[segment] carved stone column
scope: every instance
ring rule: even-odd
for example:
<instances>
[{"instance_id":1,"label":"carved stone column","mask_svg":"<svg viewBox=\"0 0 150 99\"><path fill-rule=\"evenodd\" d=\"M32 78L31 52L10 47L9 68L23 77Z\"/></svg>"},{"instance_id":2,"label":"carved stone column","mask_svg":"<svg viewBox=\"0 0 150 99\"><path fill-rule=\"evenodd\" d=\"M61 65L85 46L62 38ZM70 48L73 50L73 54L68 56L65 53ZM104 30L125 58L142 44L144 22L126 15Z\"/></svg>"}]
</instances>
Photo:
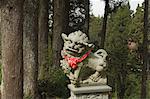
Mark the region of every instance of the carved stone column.
<instances>
[{"instance_id":1,"label":"carved stone column","mask_svg":"<svg viewBox=\"0 0 150 99\"><path fill-rule=\"evenodd\" d=\"M90 86L76 87L74 85L70 84L69 86L68 84L68 87L70 90L71 95L69 99L110 99L111 98L111 94L112 88L107 85L100 85Z\"/></svg>"}]
</instances>

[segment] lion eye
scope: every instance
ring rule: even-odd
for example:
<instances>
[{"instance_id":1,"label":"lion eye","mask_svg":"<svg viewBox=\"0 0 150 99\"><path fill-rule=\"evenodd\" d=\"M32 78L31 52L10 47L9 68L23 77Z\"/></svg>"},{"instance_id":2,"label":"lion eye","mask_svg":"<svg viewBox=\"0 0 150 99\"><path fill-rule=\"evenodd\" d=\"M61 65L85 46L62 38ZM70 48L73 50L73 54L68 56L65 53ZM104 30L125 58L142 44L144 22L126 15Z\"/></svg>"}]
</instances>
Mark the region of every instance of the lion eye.
<instances>
[{"instance_id":1,"label":"lion eye","mask_svg":"<svg viewBox=\"0 0 150 99\"><path fill-rule=\"evenodd\" d=\"M79 48L80 47L83 47L85 45L78 43Z\"/></svg>"},{"instance_id":2,"label":"lion eye","mask_svg":"<svg viewBox=\"0 0 150 99\"><path fill-rule=\"evenodd\" d=\"M69 44L73 42L70 40L68 40L67 43L69 43Z\"/></svg>"},{"instance_id":3,"label":"lion eye","mask_svg":"<svg viewBox=\"0 0 150 99\"><path fill-rule=\"evenodd\" d=\"M79 45L76 41L75 44L75 45Z\"/></svg>"},{"instance_id":4,"label":"lion eye","mask_svg":"<svg viewBox=\"0 0 150 99\"><path fill-rule=\"evenodd\" d=\"M82 43L79 43L80 46L86 46Z\"/></svg>"}]
</instances>

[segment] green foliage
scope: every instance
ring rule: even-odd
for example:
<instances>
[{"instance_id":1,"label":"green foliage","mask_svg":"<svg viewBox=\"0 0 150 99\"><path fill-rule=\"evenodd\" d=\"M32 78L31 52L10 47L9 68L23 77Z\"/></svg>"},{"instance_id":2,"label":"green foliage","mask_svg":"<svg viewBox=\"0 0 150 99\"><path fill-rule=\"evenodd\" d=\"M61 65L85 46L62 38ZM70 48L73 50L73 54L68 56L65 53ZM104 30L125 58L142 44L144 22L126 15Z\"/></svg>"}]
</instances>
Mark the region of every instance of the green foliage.
<instances>
[{"instance_id":1,"label":"green foliage","mask_svg":"<svg viewBox=\"0 0 150 99\"><path fill-rule=\"evenodd\" d=\"M50 72L49 73L50 77L46 79L40 80L38 84L39 86L39 92L42 97L42 99L45 99L45 97L50 97L50 98L54 97L58 97L65 98L69 97L69 90L67 89L67 85L69 82L69 81L66 77L62 70L59 68L55 69L57 68L50 68Z\"/></svg>"},{"instance_id":2,"label":"green foliage","mask_svg":"<svg viewBox=\"0 0 150 99\"><path fill-rule=\"evenodd\" d=\"M102 17L101 19L100 17L96 17L93 15L90 16L89 30L89 35L92 42L94 42L98 41L98 33L100 32L101 28Z\"/></svg>"},{"instance_id":3,"label":"green foliage","mask_svg":"<svg viewBox=\"0 0 150 99\"><path fill-rule=\"evenodd\" d=\"M110 58L108 69L108 83L112 86L114 90L114 94L119 98L131 99L133 97L137 98L139 97L140 87L140 78L136 76L139 76L140 71L137 70L140 70L140 65L138 65L138 60L137 62L136 54L130 54L127 47L127 42L128 38L131 33L132 24L130 27L130 25L132 21L131 13L130 9L129 4L125 4L118 8L116 12L111 14L109 18L108 25L106 41L105 46L106 49L109 54L109 60Z\"/></svg>"},{"instance_id":4,"label":"green foliage","mask_svg":"<svg viewBox=\"0 0 150 99\"><path fill-rule=\"evenodd\" d=\"M109 56L108 57L108 82L111 87L112 85L113 91L113 98L115 99L120 96L122 95L126 99L138 99L140 98L141 80L141 71L142 61L140 58L140 52L134 52L130 53L127 47L127 40L130 38L134 39L134 41L138 42L140 46L141 46L143 39L143 12L143 5L142 7L138 6L138 7L135 14L130 9L129 3L124 3L119 7L112 13L108 16L107 33L105 45L105 49L107 50ZM101 18L93 16L91 16L90 30L90 38L93 42L97 40L98 40L97 36L100 31L101 27Z\"/></svg>"},{"instance_id":5,"label":"green foliage","mask_svg":"<svg viewBox=\"0 0 150 99\"><path fill-rule=\"evenodd\" d=\"M143 32L144 26L143 28L144 20L144 9L143 5L141 6L138 5L137 10L136 8L136 13L132 15L132 19L130 27L130 31L129 34L130 32L129 36L131 37L136 41L140 43L142 43L143 39Z\"/></svg>"},{"instance_id":6,"label":"green foliage","mask_svg":"<svg viewBox=\"0 0 150 99\"><path fill-rule=\"evenodd\" d=\"M128 77L127 82L128 80L127 85L127 89L125 95L125 99L139 99L140 97L140 87L141 89L140 85L141 86L140 82L141 80L140 76L133 73L131 74L129 74Z\"/></svg>"}]
</instances>

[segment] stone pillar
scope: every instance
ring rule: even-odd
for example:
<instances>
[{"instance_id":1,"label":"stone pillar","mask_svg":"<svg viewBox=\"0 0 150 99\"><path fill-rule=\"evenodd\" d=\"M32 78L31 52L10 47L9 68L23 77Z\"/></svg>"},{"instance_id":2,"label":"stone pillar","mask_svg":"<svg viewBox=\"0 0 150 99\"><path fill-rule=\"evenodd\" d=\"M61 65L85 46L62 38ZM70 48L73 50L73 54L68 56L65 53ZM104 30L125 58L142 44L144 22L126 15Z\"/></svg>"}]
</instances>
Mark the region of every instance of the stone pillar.
<instances>
[{"instance_id":1,"label":"stone pillar","mask_svg":"<svg viewBox=\"0 0 150 99\"><path fill-rule=\"evenodd\" d=\"M76 87L74 85L70 84L69 83L68 87L70 90L71 95L69 99L111 99L111 94L112 88L107 85L100 85L90 86Z\"/></svg>"}]
</instances>

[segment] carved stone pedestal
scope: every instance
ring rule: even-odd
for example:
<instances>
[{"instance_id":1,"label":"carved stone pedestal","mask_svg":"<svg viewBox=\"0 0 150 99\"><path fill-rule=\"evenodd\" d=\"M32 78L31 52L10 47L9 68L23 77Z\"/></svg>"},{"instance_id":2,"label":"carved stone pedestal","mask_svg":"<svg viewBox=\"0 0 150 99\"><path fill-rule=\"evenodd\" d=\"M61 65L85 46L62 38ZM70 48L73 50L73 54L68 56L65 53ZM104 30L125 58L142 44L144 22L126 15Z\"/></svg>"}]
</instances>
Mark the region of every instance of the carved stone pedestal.
<instances>
[{"instance_id":1,"label":"carved stone pedestal","mask_svg":"<svg viewBox=\"0 0 150 99\"><path fill-rule=\"evenodd\" d=\"M90 86L78 87L74 87L76 86L69 84L71 85L68 85L69 90L70 88L71 95L69 99L109 99L110 97L110 95L112 88L107 85L100 85Z\"/></svg>"}]
</instances>

